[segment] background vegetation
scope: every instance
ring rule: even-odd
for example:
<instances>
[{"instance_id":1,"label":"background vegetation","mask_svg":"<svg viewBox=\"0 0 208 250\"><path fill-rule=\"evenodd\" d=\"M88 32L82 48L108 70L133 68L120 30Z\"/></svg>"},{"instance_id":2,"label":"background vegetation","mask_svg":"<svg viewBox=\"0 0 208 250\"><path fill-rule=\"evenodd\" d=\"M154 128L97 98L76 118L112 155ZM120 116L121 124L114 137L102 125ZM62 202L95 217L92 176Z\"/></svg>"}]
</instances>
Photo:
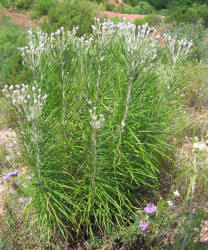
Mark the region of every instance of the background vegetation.
<instances>
[{"instance_id":1,"label":"background vegetation","mask_svg":"<svg viewBox=\"0 0 208 250\"><path fill-rule=\"evenodd\" d=\"M0 102L0 135L8 128L15 130L17 136L0 148L1 182L4 197L0 196L4 211L0 225L0 248L5 249L27 249L38 248L67 249L68 247L94 249L134 248L175 249L201 249L206 238L207 214L207 93L207 62L206 1L196 1L196 5L192 5L193 1L176 1L172 2L156 1L140 1L140 14L149 8L151 14L144 19L134 21L138 25L143 25L147 22L158 26L160 38L152 37L153 30L142 40L136 36L130 25L119 24L122 29L114 33L115 23L102 24L98 20L94 21L94 16L105 5L87 1L63 2L37 0L27 6L27 2L3 1L4 6L18 10L29 8L33 17L38 19L39 15L48 15L41 27L50 34L30 30L27 37L24 29L10 23L8 19L1 19L0 40L0 87L2 91ZM179 53L181 44L185 43L187 47L190 41L194 42L188 53ZM169 15L165 23L159 21L154 13L165 13ZM131 6L121 6L120 10L127 8L132 11L138 8L138 3L129 2ZM154 212L145 212L149 206ZM183 13L179 7L184 6ZM161 8L169 8L162 12ZM139 29L147 29L146 25ZM79 29L72 29L78 25Z\"/></svg>"},{"instance_id":2,"label":"background vegetation","mask_svg":"<svg viewBox=\"0 0 208 250\"><path fill-rule=\"evenodd\" d=\"M28 80L29 76L28 72L25 72L22 65L21 58L21 54L17 49L17 48L22 46L26 41L26 34L25 30L12 24L7 20L9 19L5 17L5 18L0 19L0 80L5 83L12 83L20 81L24 81L25 82Z\"/></svg>"}]
</instances>

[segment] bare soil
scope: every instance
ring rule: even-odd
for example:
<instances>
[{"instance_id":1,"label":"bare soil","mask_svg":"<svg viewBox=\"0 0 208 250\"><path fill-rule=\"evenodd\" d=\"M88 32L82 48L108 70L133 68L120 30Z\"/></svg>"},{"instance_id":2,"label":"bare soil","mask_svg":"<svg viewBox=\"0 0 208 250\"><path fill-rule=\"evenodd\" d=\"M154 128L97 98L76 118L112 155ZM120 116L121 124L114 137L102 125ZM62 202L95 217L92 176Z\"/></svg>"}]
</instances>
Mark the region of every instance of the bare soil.
<instances>
[{"instance_id":1,"label":"bare soil","mask_svg":"<svg viewBox=\"0 0 208 250\"><path fill-rule=\"evenodd\" d=\"M28 13L24 14L12 11L5 9L4 8L3 14L0 14L0 18L3 18L1 17L6 16L10 18L10 22L14 23L15 24L20 25L24 27L30 28L31 27L37 27L38 25L32 20L31 19Z\"/></svg>"}]
</instances>

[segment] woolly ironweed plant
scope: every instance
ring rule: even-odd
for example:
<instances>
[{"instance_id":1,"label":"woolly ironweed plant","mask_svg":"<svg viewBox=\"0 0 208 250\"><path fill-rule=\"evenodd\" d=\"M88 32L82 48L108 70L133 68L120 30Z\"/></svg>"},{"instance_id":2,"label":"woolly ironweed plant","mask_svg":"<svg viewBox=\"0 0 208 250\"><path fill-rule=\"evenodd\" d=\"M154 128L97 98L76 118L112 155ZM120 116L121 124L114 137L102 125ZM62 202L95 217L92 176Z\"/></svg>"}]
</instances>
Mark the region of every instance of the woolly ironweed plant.
<instances>
[{"instance_id":1,"label":"woolly ironweed plant","mask_svg":"<svg viewBox=\"0 0 208 250\"><path fill-rule=\"evenodd\" d=\"M17 96L21 108L16 107L20 118L19 129L23 155L28 167L28 174L31 178L30 184L24 189L32 198L31 206L37 215L40 229L47 229L50 235L51 230L59 230L64 236L77 237L77 235L93 235L99 231L103 233L114 225L120 226L129 221L130 216L138 206L142 190L155 190L158 185L158 175L163 169L164 159L168 159L168 153L171 123L176 119L177 98L173 91L167 91L167 84L163 84L161 75L163 70L160 60L161 54L157 38L151 35L156 31L146 24L137 28L132 24L123 22L116 24L110 21L101 22L96 18L92 36L84 36L80 38L76 36L76 28L67 32L62 28L51 34L46 34L38 30L36 32L28 31L28 46L21 48L24 65L32 72L34 79L32 90L33 98L30 106L26 97ZM10 93L6 95L12 99L15 95ZM40 105L45 95L44 105ZM38 91L45 94L39 96Z\"/></svg>"}]
</instances>

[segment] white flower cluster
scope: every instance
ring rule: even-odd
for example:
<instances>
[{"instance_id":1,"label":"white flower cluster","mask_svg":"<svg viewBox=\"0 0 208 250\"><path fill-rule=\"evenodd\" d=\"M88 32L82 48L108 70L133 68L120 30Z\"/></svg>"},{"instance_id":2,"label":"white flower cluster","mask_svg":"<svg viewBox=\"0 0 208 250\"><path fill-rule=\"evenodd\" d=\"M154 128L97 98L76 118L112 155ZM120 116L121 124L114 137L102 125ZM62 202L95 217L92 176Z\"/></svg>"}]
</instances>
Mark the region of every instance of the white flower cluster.
<instances>
[{"instance_id":1,"label":"white flower cluster","mask_svg":"<svg viewBox=\"0 0 208 250\"><path fill-rule=\"evenodd\" d=\"M33 86L31 90L30 90L28 85L24 85L24 84L20 85L16 84L15 86L11 85L12 86L5 85L3 90L2 91L4 94L16 108L18 112L23 113L26 118L28 121L32 121L36 119L40 116L41 112L46 100L47 96L48 95L43 95L40 88L37 89Z\"/></svg>"},{"instance_id":2,"label":"white flower cluster","mask_svg":"<svg viewBox=\"0 0 208 250\"><path fill-rule=\"evenodd\" d=\"M198 142L194 142L193 144L193 148L194 150L205 151L207 147L206 144L206 143L199 141Z\"/></svg>"},{"instance_id":3,"label":"white flower cluster","mask_svg":"<svg viewBox=\"0 0 208 250\"><path fill-rule=\"evenodd\" d=\"M109 43L111 39L113 34L115 33L116 29L116 23L115 25L112 21L104 19L104 22L101 22L99 18L95 18L95 23L96 24L92 25L93 33L94 40L97 41L99 49L101 50L106 47Z\"/></svg>"},{"instance_id":4,"label":"white flower cluster","mask_svg":"<svg viewBox=\"0 0 208 250\"><path fill-rule=\"evenodd\" d=\"M153 39L151 40L155 39L153 35L156 31L155 28L151 27L149 27L148 23L145 24L141 26L138 26L138 29L136 25L129 22L121 22L117 24L117 29L119 30L119 34L122 35L126 36L128 39L128 36L130 36L134 38L133 42L137 42L138 41L140 42L150 38Z\"/></svg>"},{"instance_id":5,"label":"white flower cluster","mask_svg":"<svg viewBox=\"0 0 208 250\"><path fill-rule=\"evenodd\" d=\"M100 115L99 118L99 120L96 114L96 107L92 107L94 108L89 110L89 111L91 119L91 122L90 123L93 129L98 130L101 128L102 124L105 120L104 115Z\"/></svg>"},{"instance_id":6,"label":"white flower cluster","mask_svg":"<svg viewBox=\"0 0 208 250\"><path fill-rule=\"evenodd\" d=\"M182 56L186 56L190 51L193 45L192 41L190 42L185 38L181 40L177 40L177 37L171 37L170 35L166 34L164 34L164 41L167 48L168 49L172 59L174 66L181 55Z\"/></svg>"},{"instance_id":7,"label":"white flower cluster","mask_svg":"<svg viewBox=\"0 0 208 250\"><path fill-rule=\"evenodd\" d=\"M48 38L48 37L47 33L44 33L40 30L38 28L35 34L31 31L33 30L31 29L29 30L28 31L28 46L22 47L18 49L22 52L21 53L23 58L23 64L27 67L32 71L35 71L37 67L41 66L40 65L41 57L45 51L49 49Z\"/></svg>"},{"instance_id":8,"label":"white flower cluster","mask_svg":"<svg viewBox=\"0 0 208 250\"><path fill-rule=\"evenodd\" d=\"M69 31L65 32L63 27L62 27L55 32L49 35L48 34L43 32L39 29L37 29L34 33L31 28L28 32L28 46L22 47L18 49L22 52L21 53L23 58L23 62L25 66L29 68L30 70L34 71L40 67L41 65L41 59L44 54L45 59L47 59L47 64L53 62L57 57L61 57L63 52L68 48L70 44L73 44L80 40L78 40L78 38L75 39L78 27L73 28L72 31Z\"/></svg>"},{"instance_id":9,"label":"white flower cluster","mask_svg":"<svg viewBox=\"0 0 208 250\"><path fill-rule=\"evenodd\" d=\"M155 42L157 45L157 39L153 37L153 33L157 31L153 28L150 28L147 23L141 26L138 26L138 30L136 26L136 25L129 22L124 21L117 24L116 24L109 20L105 20L102 24L99 18L95 18L95 25L92 25L93 32L93 36L97 39L94 40L98 41L98 45L100 49L106 47L109 42L110 42L113 37L116 41L116 39L120 37L120 38L124 39L124 46L127 51L133 55L134 55L136 51L137 53L139 48L141 48L141 44L147 39L153 43L155 48ZM152 49L150 49L145 52L149 51L148 52ZM155 51L152 53L155 54Z\"/></svg>"},{"instance_id":10,"label":"white flower cluster","mask_svg":"<svg viewBox=\"0 0 208 250\"><path fill-rule=\"evenodd\" d=\"M131 65L130 66L133 71L140 65L145 63L148 61L150 66L150 63L157 57L157 53L158 39L153 36L156 31L155 29L150 27L147 23L141 26L136 27L136 25L129 22L124 22L122 23L118 23L117 25L118 31L118 35L121 39L122 43L122 46L125 52L125 57L126 61L129 61Z\"/></svg>"},{"instance_id":11,"label":"white flower cluster","mask_svg":"<svg viewBox=\"0 0 208 250\"><path fill-rule=\"evenodd\" d=\"M69 45L74 43L75 41L76 34L79 27L75 27L70 31L65 32L64 27L59 28L56 32L52 33L51 34L48 40L48 42L50 45L50 49L53 50L53 54L54 52L56 53L55 56L61 57L63 52L69 47Z\"/></svg>"},{"instance_id":12,"label":"white flower cluster","mask_svg":"<svg viewBox=\"0 0 208 250\"><path fill-rule=\"evenodd\" d=\"M87 53L87 52L90 47L93 40L93 36L91 35L88 39L86 35L81 36L83 37L74 37L74 47L78 55L81 56Z\"/></svg>"}]
</instances>

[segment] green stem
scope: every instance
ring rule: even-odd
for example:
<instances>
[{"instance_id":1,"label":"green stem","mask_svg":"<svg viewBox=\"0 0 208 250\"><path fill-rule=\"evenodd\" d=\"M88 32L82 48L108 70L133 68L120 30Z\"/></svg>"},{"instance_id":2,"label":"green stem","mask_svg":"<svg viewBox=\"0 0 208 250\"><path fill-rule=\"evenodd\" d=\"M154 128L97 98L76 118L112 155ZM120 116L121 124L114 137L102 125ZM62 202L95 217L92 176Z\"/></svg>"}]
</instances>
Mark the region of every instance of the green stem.
<instances>
[{"instance_id":1,"label":"green stem","mask_svg":"<svg viewBox=\"0 0 208 250\"><path fill-rule=\"evenodd\" d=\"M120 149L122 141L122 135L124 131L125 125L127 119L129 108L131 96L131 94L134 80L133 82L133 76L131 73L128 89L126 100L125 106L125 110L122 121L120 126L119 137L119 142L117 151L116 160L115 168L117 167L120 161L121 156L120 153Z\"/></svg>"},{"instance_id":2,"label":"green stem","mask_svg":"<svg viewBox=\"0 0 208 250\"><path fill-rule=\"evenodd\" d=\"M39 133L36 122L34 121L33 121L34 137L35 140L36 154L37 165L38 175L40 186L43 192L44 192L44 186L42 180L41 166L40 155L39 140Z\"/></svg>"},{"instance_id":3,"label":"green stem","mask_svg":"<svg viewBox=\"0 0 208 250\"><path fill-rule=\"evenodd\" d=\"M62 103L63 101L62 106L62 123L65 128L66 110L65 95L66 95L65 92L65 86L64 71L64 63L62 60L61 67L61 73L62 89Z\"/></svg>"},{"instance_id":4,"label":"green stem","mask_svg":"<svg viewBox=\"0 0 208 250\"><path fill-rule=\"evenodd\" d=\"M93 169L92 184L92 188L94 192L95 188L95 181L97 169L96 170L97 160L97 151L96 146L97 148L96 137L96 130L97 129L93 128L92 135L92 139L93 155Z\"/></svg>"}]
</instances>

